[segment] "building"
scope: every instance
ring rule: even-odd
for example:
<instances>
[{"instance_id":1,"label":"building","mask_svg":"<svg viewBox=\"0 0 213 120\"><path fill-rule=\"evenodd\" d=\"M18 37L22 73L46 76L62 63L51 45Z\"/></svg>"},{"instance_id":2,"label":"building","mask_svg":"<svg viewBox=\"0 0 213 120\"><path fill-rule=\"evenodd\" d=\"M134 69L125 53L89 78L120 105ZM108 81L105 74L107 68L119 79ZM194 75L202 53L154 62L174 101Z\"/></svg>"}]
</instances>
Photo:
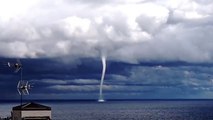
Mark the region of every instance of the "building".
<instances>
[{"instance_id":1,"label":"building","mask_svg":"<svg viewBox=\"0 0 213 120\"><path fill-rule=\"evenodd\" d=\"M51 107L45 106L37 103L31 102L29 103L28 103L21 105L13 107L11 114L12 120L51 120Z\"/></svg>"}]
</instances>

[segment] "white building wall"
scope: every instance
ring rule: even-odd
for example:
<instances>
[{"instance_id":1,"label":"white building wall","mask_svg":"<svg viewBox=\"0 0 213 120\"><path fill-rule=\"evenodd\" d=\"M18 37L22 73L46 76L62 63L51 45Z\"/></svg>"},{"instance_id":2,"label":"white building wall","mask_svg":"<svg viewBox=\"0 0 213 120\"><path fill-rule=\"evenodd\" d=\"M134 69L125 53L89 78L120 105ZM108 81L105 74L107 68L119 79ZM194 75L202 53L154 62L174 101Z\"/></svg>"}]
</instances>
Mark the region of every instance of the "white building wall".
<instances>
[{"instance_id":1,"label":"white building wall","mask_svg":"<svg viewBox=\"0 0 213 120\"><path fill-rule=\"evenodd\" d=\"M35 110L33 111L22 111L22 117L30 117L34 116L32 117L43 116L48 116L51 118L49 119L53 119L51 117L51 111L47 110L43 111L45 110L39 111L40 110L36 111Z\"/></svg>"},{"instance_id":2,"label":"white building wall","mask_svg":"<svg viewBox=\"0 0 213 120\"><path fill-rule=\"evenodd\" d=\"M51 119L52 119L51 112L52 111L48 110L43 111L45 110L39 111L40 110L36 111L35 110L31 111L24 111L24 109L21 113L20 110L15 110L13 111L12 112L12 120L21 120L21 118L26 117L39 117L37 116L41 117L44 116L49 116L50 118Z\"/></svg>"}]
</instances>

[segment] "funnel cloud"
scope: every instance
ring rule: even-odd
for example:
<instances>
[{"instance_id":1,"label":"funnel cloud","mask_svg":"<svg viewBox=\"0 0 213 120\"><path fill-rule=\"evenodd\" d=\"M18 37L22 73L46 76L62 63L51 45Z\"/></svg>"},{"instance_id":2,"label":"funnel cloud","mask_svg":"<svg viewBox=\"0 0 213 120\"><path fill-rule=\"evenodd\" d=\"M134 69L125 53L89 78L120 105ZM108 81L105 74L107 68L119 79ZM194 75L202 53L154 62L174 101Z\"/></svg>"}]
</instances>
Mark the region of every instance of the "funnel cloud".
<instances>
[{"instance_id":1,"label":"funnel cloud","mask_svg":"<svg viewBox=\"0 0 213 120\"><path fill-rule=\"evenodd\" d=\"M100 85L99 98L100 99L97 101L102 102L104 101L103 92L103 85L105 76L106 68L106 57L104 56L101 57L102 63L102 73Z\"/></svg>"}]
</instances>

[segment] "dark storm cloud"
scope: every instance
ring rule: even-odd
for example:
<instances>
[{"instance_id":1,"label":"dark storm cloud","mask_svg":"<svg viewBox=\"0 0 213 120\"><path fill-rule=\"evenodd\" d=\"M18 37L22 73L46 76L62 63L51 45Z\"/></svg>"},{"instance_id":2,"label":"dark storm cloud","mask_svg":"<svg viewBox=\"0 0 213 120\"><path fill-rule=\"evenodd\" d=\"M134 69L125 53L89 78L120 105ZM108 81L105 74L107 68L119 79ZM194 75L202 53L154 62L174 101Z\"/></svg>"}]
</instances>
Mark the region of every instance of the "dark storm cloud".
<instances>
[{"instance_id":1,"label":"dark storm cloud","mask_svg":"<svg viewBox=\"0 0 213 120\"><path fill-rule=\"evenodd\" d=\"M125 94L130 94L129 98L182 98L211 97L213 78L212 74L213 70L211 64L190 64L178 62L170 63L162 63L158 62L146 63L141 63L140 65L130 64L123 63L119 62L108 61L106 75L106 79L104 82L104 92L108 98L114 98L125 97ZM84 59L80 62L72 65L64 63L54 59L22 59L23 69L23 79L29 81L34 87L30 90L31 96L24 96L27 98L35 98L44 94L52 94L45 97L46 99L51 98L55 98L64 96L67 99L74 99L73 94L79 95L79 98L90 98L90 97L86 95L90 94L96 96L98 92L101 73L101 61L96 60L92 59ZM9 93L11 97L20 98L16 89L17 82L20 78L19 73L17 74L10 70L1 74L0 78L1 80L0 84L2 91ZM4 98L9 98L5 93ZM178 94L175 95L171 94L174 92ZM3 59L2 59L2 61L8 61ZM117 97L113 96L119 94ZM83 97L83 93L85 96Z\"/></svg>"}]
</instances>

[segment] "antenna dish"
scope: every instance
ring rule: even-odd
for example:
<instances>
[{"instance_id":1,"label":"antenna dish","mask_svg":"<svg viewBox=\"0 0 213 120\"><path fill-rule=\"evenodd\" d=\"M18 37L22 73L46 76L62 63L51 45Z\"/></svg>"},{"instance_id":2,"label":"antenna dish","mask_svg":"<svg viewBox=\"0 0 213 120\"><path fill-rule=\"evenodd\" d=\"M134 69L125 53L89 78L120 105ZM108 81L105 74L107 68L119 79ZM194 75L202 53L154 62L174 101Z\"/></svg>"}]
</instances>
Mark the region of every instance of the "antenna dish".
<instances>
[{"instance_id":1,"label":"antenna dish","mask_svg":"<svg viewBox=\"0 0 213 120\"><path fill-rule=\"evenodd\" d=\"M17 90L20 96L21 95L29 95L29 89L33 88L32 87L29 83L30 82L26 81L20 80L22 81L19 81L17 86Z\"/></svg>"},{"instance_id":2,"label":"antenna dish","mask_svg":"<svg viewBox=\"0 0 213 120\"><path fill-rule=\"evenodd\" d=\"M9 67L16 70L14 70L15 73L19 72L19 71L22 67L22 66L21 62L18 58L16 63L7 62L9 63L7 63L8 67Z\"/></svg>"}]
</instances>

